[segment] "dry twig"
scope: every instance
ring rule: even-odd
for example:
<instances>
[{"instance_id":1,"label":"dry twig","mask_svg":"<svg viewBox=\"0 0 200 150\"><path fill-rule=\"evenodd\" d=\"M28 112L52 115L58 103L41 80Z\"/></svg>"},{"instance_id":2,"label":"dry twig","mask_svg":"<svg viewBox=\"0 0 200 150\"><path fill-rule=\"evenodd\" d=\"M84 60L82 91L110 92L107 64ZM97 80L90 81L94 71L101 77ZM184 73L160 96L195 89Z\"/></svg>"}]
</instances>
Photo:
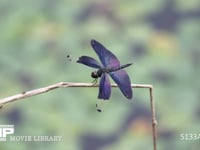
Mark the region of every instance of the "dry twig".
<instances>
[{"instance_id":1,"label":"dry twig","mask_svg":"<svg viewBox=\"0 0 200 150\"><path fill-rule=\"evenodd\" d=\"M36 95L44 93L58 88L76 87L96 87L100 86L97 84L94 85L93 83L83 83L65 82L60 82L55 84L41 88L40 88L34 90L22 92L19 94L18 94L8 97L1 99L0 100L0 108L5 104L9 103L22 99ZM131 84L131 87L134 88L147 88L149 89L150 97L150 104L152 116L152 126L153 138L153 142L154 150L156 150L156 138L157 140L156 133L156 125L157 123L155 113L155 106L153 96L153 86L148 84ZM117 87L117 85L115 84L111 84L112 87Z\"/></svg>"}]
</instances>

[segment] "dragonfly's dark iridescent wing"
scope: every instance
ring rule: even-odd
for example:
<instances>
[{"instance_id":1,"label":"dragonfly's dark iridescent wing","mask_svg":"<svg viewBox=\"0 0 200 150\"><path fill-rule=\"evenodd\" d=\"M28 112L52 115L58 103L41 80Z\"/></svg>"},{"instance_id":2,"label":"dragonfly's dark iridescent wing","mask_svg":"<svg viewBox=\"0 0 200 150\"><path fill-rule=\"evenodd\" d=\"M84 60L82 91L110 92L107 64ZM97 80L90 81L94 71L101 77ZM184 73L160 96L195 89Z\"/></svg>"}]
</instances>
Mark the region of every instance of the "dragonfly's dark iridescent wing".
<instances>
[{"instance_id":1,"label":"dragonfly's dark iridescent wing","mask_svg":"<svg viewBox=\"0 0 200 150\"><path fill-rule=\"evenodd\" d=\"M91 44L93 48L99 57L100 60L104 66L104 67L108 68L119 67L120 65L120 63L116 56L108 50L101 44L98 42L94 40L91 40Z\"/></svg>"},{"instance_id":2,"label":"dragonfly's dark iridescent wing","mask_svg":"<svg viewBox=\"0 0 200 150\"><path fill-rule=\"evenodd\" d=\"M90 67L97 68L101 68L101 66L94 58L87 56L83 56L79 57L79 58L77 62L78 63L80 63Z\"/></svg>"},{"instance_id":3,"label":"dragonfly's dark iridescent wing","mask_svg":"<svg viewBox=\"0 0 200 150\"><path fill-rule=\"evenodd\" d=\"M109 73L112 78L118 85L121 91L126 98L131 99L132 97L132 91L131 84L128 74L123 70L117 70L119 71L111 72Z\"/></svg>"},{"instance_id":4,"label":"dragonfly's dark iridescent wing","mask_svg":"<svg viewBox=\"0 0 200 150\"><path fill-rule=\"evenodd\" d=\"M109 99L111 92L111 88L109 79L108 74L104 73L103 73L100 80L99 91L99 93L98 98L101 99Z\"/></svg>"}]
</instances>

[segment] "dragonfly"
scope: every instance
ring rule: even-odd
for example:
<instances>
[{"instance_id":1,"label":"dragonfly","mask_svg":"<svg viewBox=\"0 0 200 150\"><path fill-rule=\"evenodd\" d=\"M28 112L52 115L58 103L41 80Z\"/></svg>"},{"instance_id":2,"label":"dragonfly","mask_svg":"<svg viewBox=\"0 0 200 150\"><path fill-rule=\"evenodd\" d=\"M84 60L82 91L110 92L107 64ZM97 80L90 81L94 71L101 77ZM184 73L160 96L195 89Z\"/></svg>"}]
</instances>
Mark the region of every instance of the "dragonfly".
<instances>
[{"instance_id":1,"label":"dragonfly","mask_svg":"<svg viewBox=\"0 0 200 150\"><path fill-rule=\"evenodd\" d=\"M99 42L95 40L91 40L91 45L94 50L98 56L100 60L101 64L95 59L91 57L87 56L82 56L77 60L77 64L78 63L97 69L97 70L91 73L91 77L95 79L96 82L98 78L100 78L99 89L98 98L101 99L107 100L110 98L111 92L111 86L109 78L109 74L111 77L116 83L124 96L128 99L132 99L132 93L131 82L129 77L125 70L123 70L123 69L132 65L131 63L123 65L120 65L120 62L116 56Z\"/></svg>"}]
</instances>

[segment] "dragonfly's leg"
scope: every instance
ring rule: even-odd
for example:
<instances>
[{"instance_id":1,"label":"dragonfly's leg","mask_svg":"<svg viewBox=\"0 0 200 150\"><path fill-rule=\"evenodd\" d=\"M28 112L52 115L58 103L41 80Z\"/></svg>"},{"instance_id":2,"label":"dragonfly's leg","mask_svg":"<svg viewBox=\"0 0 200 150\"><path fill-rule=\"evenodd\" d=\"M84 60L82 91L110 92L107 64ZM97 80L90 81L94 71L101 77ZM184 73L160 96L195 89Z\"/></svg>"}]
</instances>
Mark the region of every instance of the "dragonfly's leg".
<instances>
[{"instance_id":1,"label":"dragonfly's leg","mask_svg":"<svg viewBox=\"0 0 200 150\"><path fill-rule=\"evenodd\" d=\"M98 78L96 78L92 81L93 85L94 85L98 84L97 83Z\"/></svg>"}]
</instances>

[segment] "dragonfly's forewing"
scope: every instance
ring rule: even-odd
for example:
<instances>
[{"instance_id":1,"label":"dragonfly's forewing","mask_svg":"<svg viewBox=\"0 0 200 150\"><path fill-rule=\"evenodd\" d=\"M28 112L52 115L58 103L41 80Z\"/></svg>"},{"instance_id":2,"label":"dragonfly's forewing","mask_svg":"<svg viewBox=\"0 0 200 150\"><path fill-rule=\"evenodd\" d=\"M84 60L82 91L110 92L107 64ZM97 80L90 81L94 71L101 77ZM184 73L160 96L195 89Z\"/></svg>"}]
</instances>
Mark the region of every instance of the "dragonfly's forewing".
<instances>
[{"instance_id":1,"label":"dragonfly's forewing","mask_svg":"<svg viewBox=\"0 0 200 150\"><path fill-rule=\"evenodd\" d=\"M108 68L119 67L120 65L120 63L116 56L108 50L100 43L94 40L91 40L91 44L93 48L99 57L100 60L104 66L104 67Z\"/></svg>"},{"instance_id":2,"label":"dragonfly's forewing","mask_svg":"<svg viewBox=\"0 0 200 150\"><path fill-rule=\"evenodd\" d=\"M101 68L101 66L98 62L98 60L97 62L94 58L87 56L83 56L79 57L79 58L77 62L78 63L80 63L90 67L97 68Z\"/></svg>"}]
</instances>

